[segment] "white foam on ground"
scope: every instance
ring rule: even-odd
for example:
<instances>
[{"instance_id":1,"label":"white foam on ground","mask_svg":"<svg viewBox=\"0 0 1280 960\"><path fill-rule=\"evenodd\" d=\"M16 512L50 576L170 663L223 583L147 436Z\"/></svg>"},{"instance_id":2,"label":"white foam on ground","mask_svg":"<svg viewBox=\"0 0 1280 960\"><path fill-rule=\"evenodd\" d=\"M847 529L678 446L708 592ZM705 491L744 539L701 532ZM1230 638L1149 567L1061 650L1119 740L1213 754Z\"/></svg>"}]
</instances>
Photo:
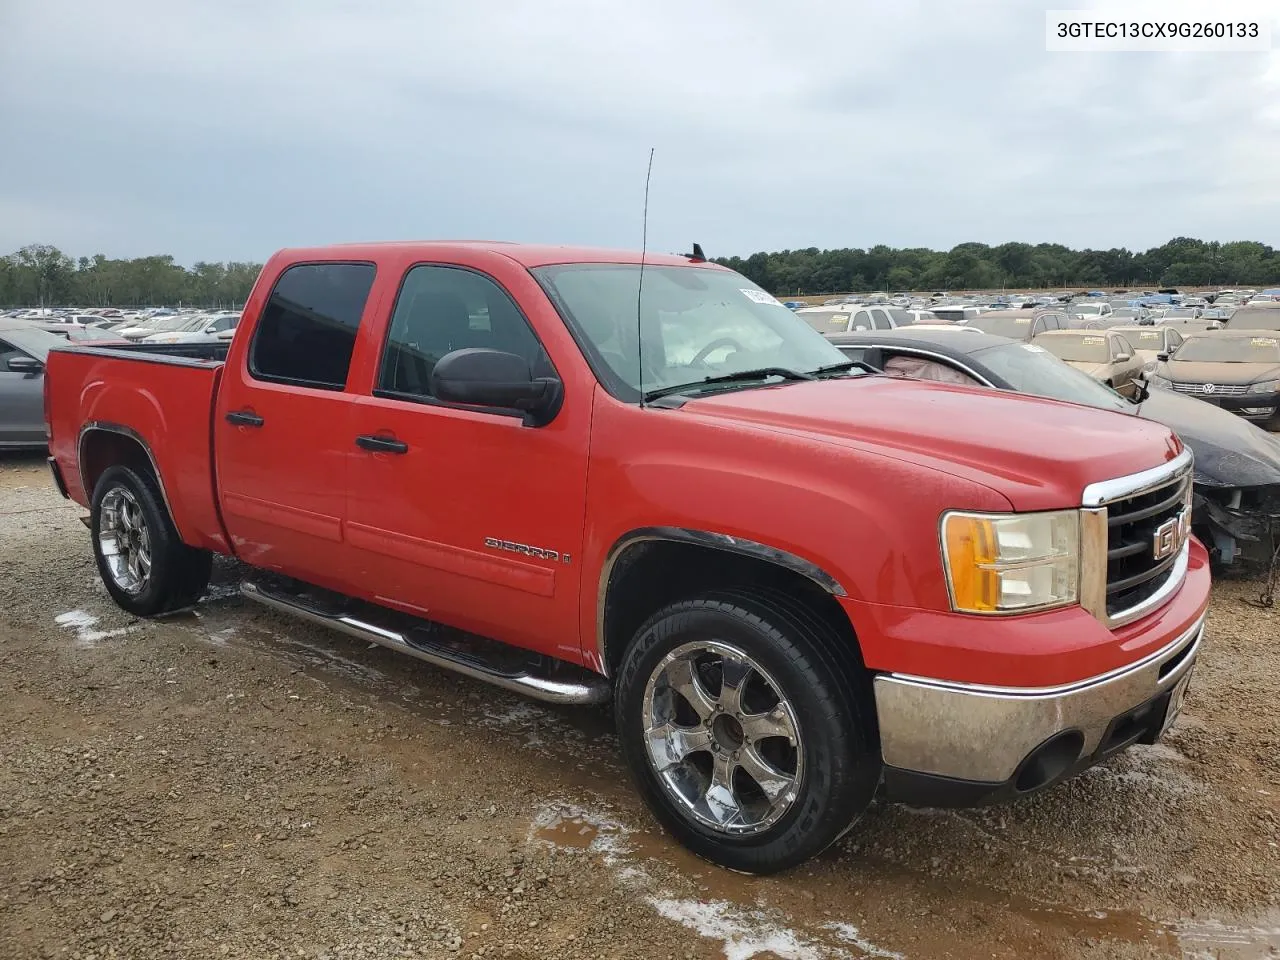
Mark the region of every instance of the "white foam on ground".
<instances>
[{"instance_id":1,"label":"white foam on ground","mask_svg":"<svg viewBox=\"0 0 1280 960\"><path fill-rule=\"evenodd\" d=\"M832 930L843 941L853 945L868 956L883 958L887 960L905 960L904 954L884 949L877 946L864 938L857 927L845 922L833 922L825 925L826 928Z\"/></svg>"},{"instance_id":2,"label":"white foam on ground","mask_svg":"<svg viewBox=\"0 0 1280 960\"><path fill-rule=\"evenodd\" d=\"M761 954L767 954L785 960L824 960L832 955L830 948L802 939L794 930L778 927L761 911L746 911L724 900L709 901L681 900L651 897L649 902L661 916L680 923L705 938L722 941L725 960L748 960Z\"/></svg>"},{"instance_id":3,"label":"white foam on ground","mask_svg":"<svg viewBox=\"0 0 1280 960\"><path fill-rule=\"evenodd\" d=\"M119 628L105 631L93 629L98 622L98 618L82 610L75 610L66 612L55 617L55 622L64 629L75 631L77 645L91 647L101 640L114 638L126 634L131 628Z\"/></svg>"},{"instance_id":4,"label":"white foam on ground","mask_svg":"<svg viewBox=\"0 0 1280 960\"><path fill-rule=\"evenodd\" d=\"M1227 960L1280 955L1280 915L1272 914L1258 923L1232 924L1215 920L1183 921L1172 925L1180 946L1187 957L1221 958Z\"/></svg>"},{"instance_id":5,"label":"white foam on ground","mask_svg":"<svg viewBox=\"0 0 1280 960\"><path fill-rule=\"evenodd\" d=\"M704 938L720 941L726 960L746 960L763 955L785 960L850 960L855 956L869 956L895 960L905 960L904 955L880 948L861 936L856 926L846 923L823 924L838 942L855 947L855 955L838 945L807 936L787 925L783 913L765 908L750 909L726 900L705 901L664 896L659 884L641 864L636 863L628 839L635 831L599 810L568 803L549 803L540 807L533 818L527 841L552 845L562 852L596 855L610 868L620 885L643 900L662 917L679 923ZM547 830L565 828L568 833L577 825L583 835L594 833L588 845L558 844L542 835Z\"/></svg>"}]
</instances>

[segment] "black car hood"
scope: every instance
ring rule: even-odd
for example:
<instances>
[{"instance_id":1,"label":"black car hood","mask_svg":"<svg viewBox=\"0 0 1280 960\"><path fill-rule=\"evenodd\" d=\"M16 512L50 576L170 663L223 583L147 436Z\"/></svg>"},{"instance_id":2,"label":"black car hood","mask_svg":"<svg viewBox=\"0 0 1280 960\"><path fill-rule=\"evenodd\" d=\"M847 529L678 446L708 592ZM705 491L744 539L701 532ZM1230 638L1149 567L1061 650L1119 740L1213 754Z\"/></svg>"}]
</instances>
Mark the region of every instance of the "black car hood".
<instances>
[{"instance_id":1,"label":"black car hood","mask_svg":"<svg viewBox=\"0 0 1280 960\"><path fill-rule=\"evenodd\" d=\"M1170 427L1192 451L1195 459L1194 474L1196 482L1212 486L1247 487L1280 484L1280 438L1230 412L1200 400L1159 389L1151 389L1148 397L1135 410L1135 414Z\"/></svg>"}]
</instances>

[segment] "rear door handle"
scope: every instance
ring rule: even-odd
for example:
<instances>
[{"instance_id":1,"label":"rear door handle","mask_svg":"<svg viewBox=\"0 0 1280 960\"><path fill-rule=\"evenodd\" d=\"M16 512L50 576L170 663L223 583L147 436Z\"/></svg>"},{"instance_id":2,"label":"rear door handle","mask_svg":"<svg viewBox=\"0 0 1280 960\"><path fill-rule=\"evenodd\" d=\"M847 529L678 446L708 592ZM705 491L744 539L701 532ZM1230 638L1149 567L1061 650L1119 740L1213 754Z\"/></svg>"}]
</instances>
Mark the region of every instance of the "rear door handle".
<instances>
[{"instance_id":1,"label":"rear door handle","mask_svg":"<svg viewBox=\"0 0 1280 960\"><path fill-rule=\"evenodd\" d=\"M408 444L385 436L369 435L361 435L356 437L356 444L363 449L373 452L379 452L401 454L408 453Z\"/></svg>"},{"instance_id":2,"label":"rear door handle","mask_svg":"<svg viewBox=\"0 0 1280 960\"><path fill-rule=\"evenodd\" d=\"M263 426L265 421L262 417L247 411L232 411L225 414L225 419L229 422L238 426L259 427Z\"/></svg>"}]
</instances>

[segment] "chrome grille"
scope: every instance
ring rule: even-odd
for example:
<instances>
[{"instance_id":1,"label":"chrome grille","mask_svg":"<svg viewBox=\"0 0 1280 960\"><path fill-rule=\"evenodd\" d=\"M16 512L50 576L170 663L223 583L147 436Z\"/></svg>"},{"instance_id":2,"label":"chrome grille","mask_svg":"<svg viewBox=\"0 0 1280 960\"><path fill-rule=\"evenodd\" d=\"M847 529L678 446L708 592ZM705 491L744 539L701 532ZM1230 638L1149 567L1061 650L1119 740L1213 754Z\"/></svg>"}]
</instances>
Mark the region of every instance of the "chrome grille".
<instances>
[{"instance_id":1,"label":"chrome grille","mask_svg":"<svg viewBox=\"0 0 1280 960\"><path fill-rule=\"evenodd\" d=\"M1246 395L1248 391L1248 385L1228 384L1212 384L1213 390L1206 393L1204 389L1205 383L1173 382L1172 386L1176 392L1205 397L1234 397Z\"/></svg>"},{"instance_id":2,"label":"chrome grille","mask_svg":"<svg viewBox=\"0 0 1280 960\"><path fill-rule=\"evenodd\" d=\"M1107 551L1106 612L1109 618L1120 617L1156 594L1167 582L1185 549L1182 544L1168 556L1158 558L1155 548L1156 532L1164 524L1179 517L1187 504L1191 476L1189 472L1171 478L1165 483L1107 503L1108 547Z\"/></svg>"}]
</instances>

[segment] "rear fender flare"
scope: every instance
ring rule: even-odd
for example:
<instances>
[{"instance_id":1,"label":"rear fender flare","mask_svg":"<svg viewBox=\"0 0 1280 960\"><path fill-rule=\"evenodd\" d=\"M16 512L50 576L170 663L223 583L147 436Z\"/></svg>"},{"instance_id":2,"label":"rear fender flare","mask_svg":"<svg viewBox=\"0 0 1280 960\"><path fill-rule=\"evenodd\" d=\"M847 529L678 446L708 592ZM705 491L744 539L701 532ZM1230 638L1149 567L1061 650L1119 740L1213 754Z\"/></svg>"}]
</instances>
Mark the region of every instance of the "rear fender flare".
<instances>
[{"instance_id":1,"label":"rear fender flare","mask_svg":"<svg viewBox=\"0 0 1280 960\"><path fill-rule=\"evenodd\" d=\"M150 446L143 436L129 426L107 421L89 421L82 426L77 441L77 468L81 485L87 499L91 502L94 492L88 481L85 462L85 442L95 432L112 434L124 437L136 444L145 455L150 465L162 498L163 503L172 523L174 515L159 467Z\"/></svg>"}]
</instances>

